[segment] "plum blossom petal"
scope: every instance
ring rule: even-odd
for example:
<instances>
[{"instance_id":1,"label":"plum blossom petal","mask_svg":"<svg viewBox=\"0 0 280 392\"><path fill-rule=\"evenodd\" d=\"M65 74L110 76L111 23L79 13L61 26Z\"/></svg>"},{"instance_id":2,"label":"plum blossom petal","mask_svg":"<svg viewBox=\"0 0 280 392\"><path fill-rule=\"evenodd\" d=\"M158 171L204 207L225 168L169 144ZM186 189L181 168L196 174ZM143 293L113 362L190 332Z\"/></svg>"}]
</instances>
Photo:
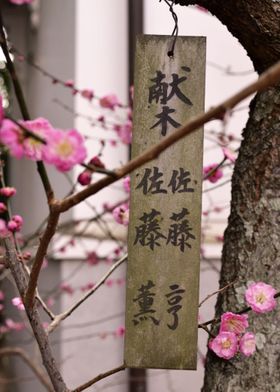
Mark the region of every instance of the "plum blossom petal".
<instances>
[{"instance_id":1,"label":"plum blossom petal","mask_svg":"<svg viewBox=\"0 0 280 392\"><path fill-rule=\"evenodd\" d=\"M245 332L246 328L248 328L248 314L240 315L230 312L225 312L221 317L221 321L220 332L232 332L236 334L237 335L241 334Z\"/></svg>"},{"instance_id":2,"label":"plum blossom petal","mask_svg":"<svg viewBox=\"0 0 280 392\"><path fill-rule=\"evenodd\" d=\"M209 348L218 356L225 359L231 359L237 353L238 349L238 339L235 333L231 332L220 332L214 339L209 342Z\"/></svg>"},{"instance_id":3,"label":"plum blossom petal","mask_svg":"<svg viewBox=\"0 0 280 392\"><path fill-rule=\"evenodd\" d=\"M245 293L245 297L248 305L251 306L252 310L257 313L263 313L268 312L272 310L276 307L276 301L274 297L276 290L272 286L267 284L263 282L258 282L256 283L252 283L248 288Z\"/></svg>"},{"instance_id":4,"label":"plum blossom petal","mask_svg":"<svg viewBox=\"0 0 280 392\"><path fill-rule=\"evenodd\" d=\"M254 333L248 332L244 334L240 340L239 344L240 352L247 356L247 357L253 354L256 350L256 341Z\"/></svg>"}]
</instances>

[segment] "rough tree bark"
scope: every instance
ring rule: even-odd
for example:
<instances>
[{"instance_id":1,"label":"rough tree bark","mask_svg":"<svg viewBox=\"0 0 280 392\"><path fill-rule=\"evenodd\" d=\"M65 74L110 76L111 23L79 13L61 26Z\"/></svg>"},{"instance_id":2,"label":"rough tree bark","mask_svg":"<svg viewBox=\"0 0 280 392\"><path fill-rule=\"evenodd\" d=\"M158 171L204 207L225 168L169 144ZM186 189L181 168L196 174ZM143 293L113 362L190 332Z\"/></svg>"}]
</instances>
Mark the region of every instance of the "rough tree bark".
<instances>
[{"instance_id":1,"label":"rough tree bark","mask_svg":"<svg viewBox=\"0 0 280 392\"><path fill-rule=\"evenodd\" d=\"M226 311L238 311L244 306L240 302L237 288L245 287L247 281L264 281L279 289L280 284L280 158L280 87L279 85L255 96L251 104L249 119L243 133L243 139L232 180L232 194L231 211L227 229L225 233L220 282L221 287L237 278L240 283L225 293L219 296L216 307L216 317ZM265 339L263 348L250 358L245 359L238 356L230 361L221 360L209 351L207 355L206 369L203 392L239 392L243 391L250 392L280 392L280 315L278 306L277 310L267 315L255 316L250 313L250 330L261 334ZM175 0L175 3L183 5L198 4L206 8L219 19L240 42L246 50L254 65L256 71L261 72L280 59L280 0L229 0L225 1L215 0Z\"/></svg>"}]
</instances>

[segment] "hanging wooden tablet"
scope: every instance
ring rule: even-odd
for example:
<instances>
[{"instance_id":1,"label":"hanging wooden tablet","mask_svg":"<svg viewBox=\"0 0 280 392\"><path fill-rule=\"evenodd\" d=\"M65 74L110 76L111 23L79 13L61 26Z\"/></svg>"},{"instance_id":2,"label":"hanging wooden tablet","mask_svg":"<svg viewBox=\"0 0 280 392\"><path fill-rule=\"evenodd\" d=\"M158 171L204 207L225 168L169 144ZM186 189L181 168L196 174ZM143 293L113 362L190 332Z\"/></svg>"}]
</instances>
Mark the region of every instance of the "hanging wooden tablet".
<instances>
[{"instance_id":1,"label":"hanging wooden tablet","mask_svg":"<svg viewBox=\"0 0 280 392\"><path fill-rule=\"evenodd\" d=\"M201 201L203 130L200 129L181 140L162 153L159 158L136 170L131 178L130 220L129 229L126 314L125 363L127 367L182 369L196 369L197 359L197 335L201 216ZM205 37L178 37L176 43L174 57L170 58L167 54L174 38L166 36L139 36L137 42L135 70L134 110L132 155L135 157L177 129L193 116L204 111L205 64Z\"/></svg>"}]
</instances>

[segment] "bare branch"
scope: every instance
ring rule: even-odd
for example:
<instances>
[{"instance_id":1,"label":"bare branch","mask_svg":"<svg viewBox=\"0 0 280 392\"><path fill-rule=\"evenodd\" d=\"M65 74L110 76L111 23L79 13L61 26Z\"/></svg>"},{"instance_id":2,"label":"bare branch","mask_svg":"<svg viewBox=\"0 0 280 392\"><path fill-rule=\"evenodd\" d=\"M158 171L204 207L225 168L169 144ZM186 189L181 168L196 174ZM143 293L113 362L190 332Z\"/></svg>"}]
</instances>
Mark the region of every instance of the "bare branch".
<instances>
[{"instance_id":1,"label":"bare branch","mask_svg":"<svg viewBox=\"0 0 280 392\"><path fill-rule=\"evenodd\" d=\"M47 331L49 333L53 332L56 327L65 319L72 314L72 312L78 308L81 304L95 292L96 292L99 287L103 285L106 280L123 262L127 260L127 254L122 257L122 258L112 265L112 266L96 285L84 295L73 305L66 311L56 316L52 323L49 326Z\"/></svg>"},{"instance_id":2,"label":"bare branch","mask_svg":"<svg viewBox=\"0 0 280 392\"><path fill-rule=\"evenodd\" d=\"M32 359L28 356L26 352L20 348L11 347L7 347L5 348L1 348L0 351L0 356L13 355L21 357L25 363L29 366L40 381L46 388L48 392L53 392L53 390L52 386L46 376L43 372Z\"/></svg>"},{"instance_id":3,"label":"bare branch","mask_svg":"<svg viewBox=\"0 0 280 392\"><path fill-rule=\"evenodd\" d=\"M119 179L130 173L137 168L148 162L158 157L162 152L182 138L209 122L215 119L222 119L226 112L230 110L243 100L256 92L265 90L266 88L279 82L280 78L280 62L271 67L260 76L258 80L244 88L234 95L217 106L212 108L205 113L203 113L191 119L184 125L163 139L157 144L148 149L138 156L130 161L125 165L115 171L115 177L111 176L108 176L90 185L81 191L64 199L61 203L59 208L60 212L65 212L75 205L77 205L88 197L96 193L105 187L113 183Z\"/></svg>"},{"instance_id":4,"label":"bare branch","mask_svg":"<svg viewBox=\"0 0 280 392\"><path fill-rule=\"evenodd\" d=\"M42 359L55 391L58 392L69 392L69 390L66 386L64 381L58 369L49 343L47 334L43 326L36 304L36 302L32 308L27 307L24 301L24 297L28 281L28 276L21 262L17 257L13 241L9 235L3 239L4 246L6 251L6 260L17 286L24 303L26 312L36 340L38 344Z\"/></svg>"},{"instance_id":5,"label":"bare branch","mask_svg":"<svg viewBox=\"0 0 280 392\"><path fill-rule=\"evenodd\" d=\"M88 388L92 385L103 379L108 377L120 371L125 370L125 365L122 365L109 371L104 373L99 374L99 375L86 383L82 385L71 391L72 392L80 392Z\"/></svg>"}]
</instances>

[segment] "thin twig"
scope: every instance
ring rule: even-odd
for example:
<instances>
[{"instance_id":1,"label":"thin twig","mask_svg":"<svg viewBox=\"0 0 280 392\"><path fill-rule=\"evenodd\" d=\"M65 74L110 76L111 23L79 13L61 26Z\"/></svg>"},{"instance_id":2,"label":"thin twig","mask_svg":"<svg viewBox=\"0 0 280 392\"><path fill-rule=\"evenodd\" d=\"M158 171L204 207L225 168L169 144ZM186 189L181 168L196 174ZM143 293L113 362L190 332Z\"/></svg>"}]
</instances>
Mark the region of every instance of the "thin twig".
<instances>
[{"instance_id":1,"label":"thin twig","mask_svg":"<svg viewBox=\"0 0 280 392\"><path fill-rule=\"evenodd\" d=\"M47 391L52 392L54 391L49 381L46 377L46 376L43 372L32 359L28 356L26 352L20 348L10 347L0 348L0 357L9 355L13 355L21 357L25 363L29 366L40 381L45 387L46 387Z\"/></svg>"},{"instance_id":2,"label":"thin twig","mask_svg":"<svg viewBox=\"0 0 280 392\"><path fill-rule=\"evenodd\" d=\"M206 329L204 327L210 324L215 324L220 322L221 321L221 317L217 317L219 318L213 318L213 319L203 323L199 324L198 323L198 328ZM248 312L252 310L252 308L251 307L247 307L235 313L238 314L243 314ZM274 297L275 299L279 297L280 297L280 291L274 295Z\"/></svg>"},{"instance_id":3,"label":"thin twig","mask_svg":"<svg viewBox=\"0 0 280 392\"><path fill-rule=\"evenodd\" d=\"M94 293L96 292L98 288L102 286L107 279L123 262L127 260L127 254L122 257L122 258L112 265L105 275L101 278L97 284L84 295L73 305L67 310L64 312L56 316L54 320L52 322L48 327L47 332L49 333L53 332L56 327L66 318L71 315L73 311L77 309L80 305Z\"/></svg>"},{"instance_id":4,"label":"thin twig","mask_svg":"<svg viewBox=\"0 0 280 392\"><path fill-rule=\"evenodd\" d=\"M51 210L48 220L47 226L45 231L41 239L30 274L29 284L25 296L25 300L26 306L30 307L33 305L34 301L37 284L42 265L50 242L54 234L58 223L59 217L59 213Z\"/></svg>"},{"instance_id":5,"label":"thin twig","mask_svg":"<svg viewBox=\"0 0 280 392\"><path fill-rule=\"evenodd\" d=\"M13 61L11 59L7 42L4 30L3 20L1 11L0 7L0 44L4 55L6 60L7 68L12 80L15 92L16 97L24 120L27 121L31 119L26 103L21 85L17 76ZM53 198L54 194L43 162L41 161L37 161L37 169L40 175L48 200L49 202Z\"/></svg>"},{"instance_id":6,"label":"thin twig","mask_svg":"<svg viewBox=\"0 0 280 392\"><path fill-rule=\"evenodd\" d=\"M80 392L88 388L92 385L105 378L119 372L123 370L125 370L125 365L122 365L118 367L104 373L102 373L97 376L91 380L84 384L71 391L72 392Z\"/></svg>"},{"instance_id":7,"label":"thin twig","mask_svg":"<svg viewBox=\"0 0 280 392\"><path fill-rule=\"evenodd\" d=\"M93 195L105 187L111 184L140 167L144 164L155 159L164 151L169 147L184 137L210 121L217 119L222 119L225 114L243 100L256 92L265 90L266 88L279 82L280 78L280 62L271 67L260 76L259 79L241 90L237 93L217 106L212 108L206 112L194 117L176 131L175 131L155 145L148 149L138 156L130 161L119 169L115 170L116 177L108 176L92 184L91 184L81 191L64 199L60 204L59 211L64 212L83 201L88 197Z\"/></svg>"},{"instance_id":8,"label":"thin twig","mask_svg":"<svg viewBox=\"0 0 280 392\"><path fill-rule=\"evenodd\" d=\"M235 281L231 282L222 288L208 295L200 302L198 307L201 307L203 303L204 303L213 296L219 293L221 293L226 290L230 287L234 285L236 283L236 279Z\"/></svg>"}]
</instances>

